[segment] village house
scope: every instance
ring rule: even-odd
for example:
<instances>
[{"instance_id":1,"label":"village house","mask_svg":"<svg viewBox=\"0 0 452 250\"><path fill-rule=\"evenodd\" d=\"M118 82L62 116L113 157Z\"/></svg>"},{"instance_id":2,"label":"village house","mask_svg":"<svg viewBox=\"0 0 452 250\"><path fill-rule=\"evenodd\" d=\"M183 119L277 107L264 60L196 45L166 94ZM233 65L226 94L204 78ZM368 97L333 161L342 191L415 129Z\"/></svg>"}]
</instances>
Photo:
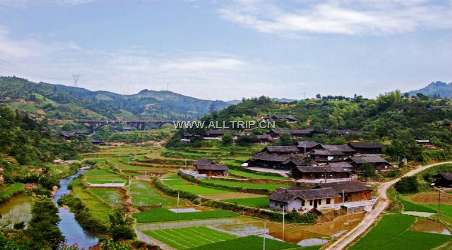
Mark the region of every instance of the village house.
<instances>
[{"instance_id":1,"label":"village house","mask_svg":"<svg viewBox=\"0 0 452 250\"><path fill-rule=\"evenodd\" d=\"M217 164L209 160L205 159L200 159L195 162L195 169L198 173L199 174L204 174L210 177L211 176L227 176L228 174L228 167L227 167L223 165Z\"/></svg>"},{"instance_id":2,"label":"village house","mask_svg":"<svg viewBox=\"0 0 452 250\"><path fill-rule=\"evenodd\" d=\"M270 131L270 135L274 138L279 138L281 135L286 134L287 134L293 137L301 137L312 136L315 131L311 128L303 129L287 129L275 128Z\"/></svg>"},{"instance_id":3,"label":"village house","mask_svg":"<svg viewBox=\"0 0 452 250\"><path fill-rule=\"evenodd\" d=\"M341 152L346 156L350 156L357 152L347 144L337 145L322 144L321 147L326 150L333 152Z\"/></svg>"},{"instance_id":4,"label":"village house","mask_svg":"<svg viewBox=\"0 0 452 250\"><path fill-rule=\"evenodd\" d=\"M289 170L290 166L287 164L289 159L291 158L291 154L273 154L266 152L257 152L248 162L248 167L254 167L267 168L274 169Z\"/></svg>"},{"instance_id":5,"label":"village house","mask_svg":"<svg viewBox=\"0 0 452 250\"><path fill-rule=\"evenodd\" d=\"M299 153L299 149L295 146L268 146L263 150L265 151L272 154L294 154Z\"/></svg>"},{"instance_id":6,"label":"village house","mask_svg":"<svg viewBox=\"0 0 452 250\"><path fill-rule=\"evenodd\" d=\"M383 145L377 143L359 142L351 142L347 144L358 153L363 154L381 154L383 150Z\"/></svg>"},{"instance_id":7,"label":"village house","mask_svg":"<svg viewBox=\"0 0 452 250\"><path fill-rule=\"evenodd\" d=\"M274 114L267 117L268 120L271 121L284 121L288 123L296 123L298 120L295 116L291 115L278 114Z\"/></svg>"},{"instance_id":8,"label":"village house","mask_svg":"<svg viewBox=\"0 0 452 250\"><path fill-rule=\"evenodd\" d=\"M381 171L390 170L391 164L378 154L358 154L350 158L352 164L356 169L358 171L362 170L366 165L374 167L377 170Z\"/></svg>"},{"instance_id":9,"label":"village house","mask_svg":"<svg viewBox=\"0 0 452 250\"><path fill-rule=\"evenodd\" d=\"M291 212L292 211L305 212L309 211L313 209L320 209L333 208L334 203L335 199L338 195L336 191L331 188L304 189L292 188L287 189L279 189L273 192L269 196L269 208L276 210L283 210Z\"/></svg>"},{"instance_id":10,"label":"village house","mask_svg":"<svg viewBox=\"0 0 452 250\"><path fill-rule=\"evenodd\" d=\"M310 152L315 149L322 149L322 145L320 143L313 141L300 141L298 142L297 143L297 147L301 152L305 153Z\"/></svg>"},{"instance_id":11,"label":"village house","mask_svg":"<svg viewBox=\"0 0 452 250\"><path fill-rule=\"evenodd\" d=\"M333 151L322 149L314 149L313 151L309 153L311 158L315 161L320 163L325 162L342 161L346 160L347 156L343 152L339 151Z\"/></svg>"},{"instance_id":12,"label":"village house","mask_svg":"<svg viewBox=\"0 0 452 250\"><path fill-rule=\"evenodd\" d=\"M438 187L452 188L452 172L441 172L434 176L434 185Z\"/></svg>"},{"instance_id":13,"label":"village house","mask_svg":"<svg viewBox=\"0 0 452 250\"><path fill-rule=\"evenodd\" d=\"M306 212L315 209L319 210L328 209L332 209L336 210L343 209L347 212L369 211L375 202L371 195L372 189L363 183L356 181L352 181L350 182L329 183L321 184L315 188L309 189L302 189L298 187L294 187L286 189L280 188L269 195L269 208L276 210L280 210L284 208L287 211L293 211Z\"/></svg>"},{"instance_id":14,"label":"village house","mask_svg":"<svg viewBox=\"0 0 452 250\"><path fill-rule=\"evenodd\" d=\"M296 182L309 183L321 183L338 182L351 181L357 177L353 174L353 169L349 167L346 167L338 165L327 164L323 165L315 166L317 165L305 166L297 166L291 169L291 173L292 177L298 181Z\"/></svg>"},{"instance_id":15,"label":"village house","mask_svg":"<svg viewBox=\"0 0 452 250\"><path fill-rule=\"evenodd\" d=\"M206 131L204 136L203 139L208 140L222 140L222 138L224 135L226 131L221 129L213 129Z\"/></svg>"},{"instance_id":16,"label":"village house","mask_svg":"<svg viewBox=\"0 0 452 250\"><path fill-rule=\"evenodd\" d=\"M269 143L271 143L273 140L272 136L268 134L264 134L262 135L257 135L256 138L257 142L260 143L264 144Z\"/></svg>"},{"instance_id":17,"label":"village house","mask_svg":"<svg viewBox=\"0 0 452 250\"><path fill-rule=\"evenodd\" d=\"M425 148L434 149L436 148L435 145L433 145L429 139L417 139L415 140L416 144L417 144Z\"/></svg>"}]
</instances>

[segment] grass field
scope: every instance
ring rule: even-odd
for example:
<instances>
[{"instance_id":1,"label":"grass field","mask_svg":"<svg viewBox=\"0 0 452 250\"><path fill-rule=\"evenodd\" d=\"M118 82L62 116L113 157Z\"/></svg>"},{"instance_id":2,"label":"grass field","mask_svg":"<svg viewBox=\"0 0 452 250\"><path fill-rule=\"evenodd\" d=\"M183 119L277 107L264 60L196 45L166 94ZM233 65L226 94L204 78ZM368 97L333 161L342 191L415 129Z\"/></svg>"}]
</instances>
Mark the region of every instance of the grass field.
<instances>
[{"instance_id":1,"label":"grass field","mask_svg":"<svg viewBox=\"0 0 452 250\"><path fill-rule=\"evenodd\" d=\"M120 191L118 189L110 188L88 188L89 192L102 200L106 203L111 205L112 206L120 206L122 203Z\"/></svg>"},{"instance_id":2,"label":"grass field","mask_svg":"<svg viewBox=\"0 0 452 250\"><path fill-rule=\"evenodd\" d=\"M7 200L17 193L24 191L25 185L22 183L15 183L2 187L0 187L0 203L5 201Z\"/></svg>"},{"instance_id":3,"label":"grass field","mask_svg":"<svg viewBox=\"0 0 452 250\"><path fill-rule=\"evenodd\" d=\"M218 231L204 227L187 227L189 228L167 229L144 232L148 235L176 249L188 249L204 245L222 241L229 240L236 238L236 236Z\"/></svg>"},{"instance_id":4,"label":"grass field","mask_svg":"<svg viewBox=\"0 0 452 250\"><path fill-rule=\"evenodd\" d=\"M416 218L411 216L399 214L389 214L384 216L382 220L368 233L363 238L350 248L353 250L377 250L382 249L413 250L425 250L432 249L445 243L452 240L452 236L438 234L419 232L409 231L411 225L415 222Z\"/></svg>"},{"instance_id":5,"label":"grass field","mask_svg":"<svg viewBox=\"0 0 452 250\"><path fill-rule=\"evenodd\" d=\"M400 200L403 206L405 211L412 211L423 212L436 213L436 210L432 209L427 206L422 205L411 202L401 198Z\"/></svg>"},{"instance_id":6,"label":"grass field","mask_svg":"<svg viewBox=\"0 0 452 250\"><path fill-rule=\"evenodd\" d=\"M127 181L122 178L122 177L107 169L96 169L98 168L87 171L84 175L85 178L88 183L96 184L113 183L123 183Z\"/></svg>"},{"instance_id":7,"label":"grass field","mask_svg":"<svg viewBox=\"0 0 452 250\"><path fill-rule=\"evenodd\" d=\"M249 250L259 250L263 249L263 238L256 236L248 236L246 237L238 238L230 240L218 242L201 246L200 247L192 248L192 250L209 250L213 249L230 250L244 249ZM278 250L299 249L304 249L296 245L288 243L270 239L265 239L265 250Z\"/></svg>"},{"instance_id":8,"label":"grass field","mask_svg":"<svg viewBox=\"0 0 452 250\"><path fill-rule=\"evenodd\" d=\"M82 187L78 180L75 180L72 184L72 194L77 197L81 199L83 203L89 210L90 214L97 219L106 225L109 221L109 216L113 211L112 207L107 203L91 193L84 189Z\"/></svg>"},{"instance_id":9,"label":"grass field","mask_svg":"<svg viewBox=\"0 0 452 250\"><path fill-rule=\"evenodd\" d=\"M179 176L176 174L172 174L163 179L162 180L163 183L173 189L187 192L199 195L211 195L229 193L232 191L230 191L197 185L183 179Z\"/></svg>"},{"instance_id":10,"label":"grass field","mask_svg":"<svg viewBox=\"0 0 452 250\"><path fill-rule=\"evenodd\" d=\"M286 178L282 176L265 175L261 174L248 172L235 169L229 169L229 173L232 175L246 178L251 179L259 179L278 180L284 180L288 178Z\"/></svg>"},{"instance_id":11,"label":"grass field","mask_svg":"<svg viewBox=\"0 0 452 250\"><path fill-rule=\"evenodd\" d=\"M130 186L129 192L132 198L133 205L136 206L160 206L158 205L164 206L175 205L176 201L173 197L169 197L164 195L160 193L149 183L142 181L133 180Z\"/></svg>"},{"instance_id":12,"label":"grass field","mask_svg":"<svg viewBox=\"0 0 452 250\"><path fill-rule=\"evenodd\" d=\"M184 213L175 213L167 209L163 208L155 208L150 210L134 214L134 216L137 220L138 223L152 223L157 222L176 221L199 220L206 219L225 218L238 216L238 214L234 212L225 210L218 210L204 211Z\"/></svg>"},{"instance_id":13,"label":"grass field","mask_svg":"<svg viewBox=\"0 0 452 250\"><path fill-rule=\"evenodd\" d=\"M223 201L233 203L240 205L251 207L264 208L268 208L269 204L269 200L268 197L258 197L254 198L249 198L231 199L227 199Z\"/></svg>"},{"instance_id":14,"label":"grass field","mask_svg":"<svg viewBox=\"0 0 452 250\"><path fill-rule=\"evenodd\" d=\"M282 183L276 183L278 184L272 183L255 183L245 182L233 181L214 179L206 179L201 182L208 183L229 187L239 188L246 189L259 189L273 191L281 187L288 187L289 185L290 184Z\"/></svg>"}]
</instances>

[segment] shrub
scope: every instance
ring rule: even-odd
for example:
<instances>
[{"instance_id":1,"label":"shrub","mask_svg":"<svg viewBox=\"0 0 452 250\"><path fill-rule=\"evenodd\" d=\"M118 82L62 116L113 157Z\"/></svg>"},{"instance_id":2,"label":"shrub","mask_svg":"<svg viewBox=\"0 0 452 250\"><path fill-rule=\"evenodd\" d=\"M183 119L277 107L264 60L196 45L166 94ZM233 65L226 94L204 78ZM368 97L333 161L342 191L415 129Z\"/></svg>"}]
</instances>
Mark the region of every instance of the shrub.
<instances>
[{"instance_id":1,"label":"shrub","mask_svg":"<svg viewBox=\"0 0 452 250\"><path fill-rule=\"evenodd\" d=\"M416 176L412 176L408 177L404 177L399 181L395 184L395 189L400 193L404 194L411 193L415 193L419 191L419 185Z\"/></svg>"}]
</instances>

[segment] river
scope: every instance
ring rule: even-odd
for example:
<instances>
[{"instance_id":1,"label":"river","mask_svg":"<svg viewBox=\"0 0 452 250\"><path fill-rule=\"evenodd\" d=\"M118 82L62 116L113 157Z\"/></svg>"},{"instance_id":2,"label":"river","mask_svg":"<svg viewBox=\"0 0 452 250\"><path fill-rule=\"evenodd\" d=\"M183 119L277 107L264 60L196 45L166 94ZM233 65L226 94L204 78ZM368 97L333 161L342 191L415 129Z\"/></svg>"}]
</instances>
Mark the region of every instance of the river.
<instances>
[{"instance_id":1,"label":"river","mask_svg":"<svg viewBox=\"0 0 452 250\"><path fill-rule=\"evenodd\" d=\"M64 207L58 207L58 214L61 220L58 225L59 228L65 238L67 244L72 245L76 244L80 249L87 249L92 246L96 245L98 242L98 238L91 234L83 230L83 229L76 220L74 214L70 212L68 208ZM77 173L73 175L63 179L59 181L60 187L56 193L53 198L55 203L64 195L70 193L68 186L73 179L79 176L84 173L87 169L80 169Z\"/></svg>"}]
</instances>

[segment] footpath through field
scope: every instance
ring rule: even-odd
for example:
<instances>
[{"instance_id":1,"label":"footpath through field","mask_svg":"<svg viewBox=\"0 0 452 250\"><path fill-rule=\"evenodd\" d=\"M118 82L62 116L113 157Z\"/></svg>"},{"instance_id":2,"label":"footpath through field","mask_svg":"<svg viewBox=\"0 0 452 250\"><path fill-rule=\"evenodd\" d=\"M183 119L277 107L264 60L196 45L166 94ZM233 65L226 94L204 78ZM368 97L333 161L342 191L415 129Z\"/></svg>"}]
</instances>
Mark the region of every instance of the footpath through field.
<instances>
[{"instance_id":1,"label":"footpath through field","mask_svg":"<svg viewBox=\"0 0 452 250\"><path fill-rule=\"evenodd\" d=\"M374 209L367 213L362 221L354 228L338 239L324 250L340 250L344 249L355 240L360 236L365 233L368 229L378 218L381 213L389 206L390 202L387 196L387 190L393 185L397 182L403 177L407 177L415 175L429 168L444 164L452 163L452 161L444 161L446 162L441 162L418 167L408 172L402 176L393 180L380 184L378 188L378 201Z\"/></svg>"}]
</instances>

